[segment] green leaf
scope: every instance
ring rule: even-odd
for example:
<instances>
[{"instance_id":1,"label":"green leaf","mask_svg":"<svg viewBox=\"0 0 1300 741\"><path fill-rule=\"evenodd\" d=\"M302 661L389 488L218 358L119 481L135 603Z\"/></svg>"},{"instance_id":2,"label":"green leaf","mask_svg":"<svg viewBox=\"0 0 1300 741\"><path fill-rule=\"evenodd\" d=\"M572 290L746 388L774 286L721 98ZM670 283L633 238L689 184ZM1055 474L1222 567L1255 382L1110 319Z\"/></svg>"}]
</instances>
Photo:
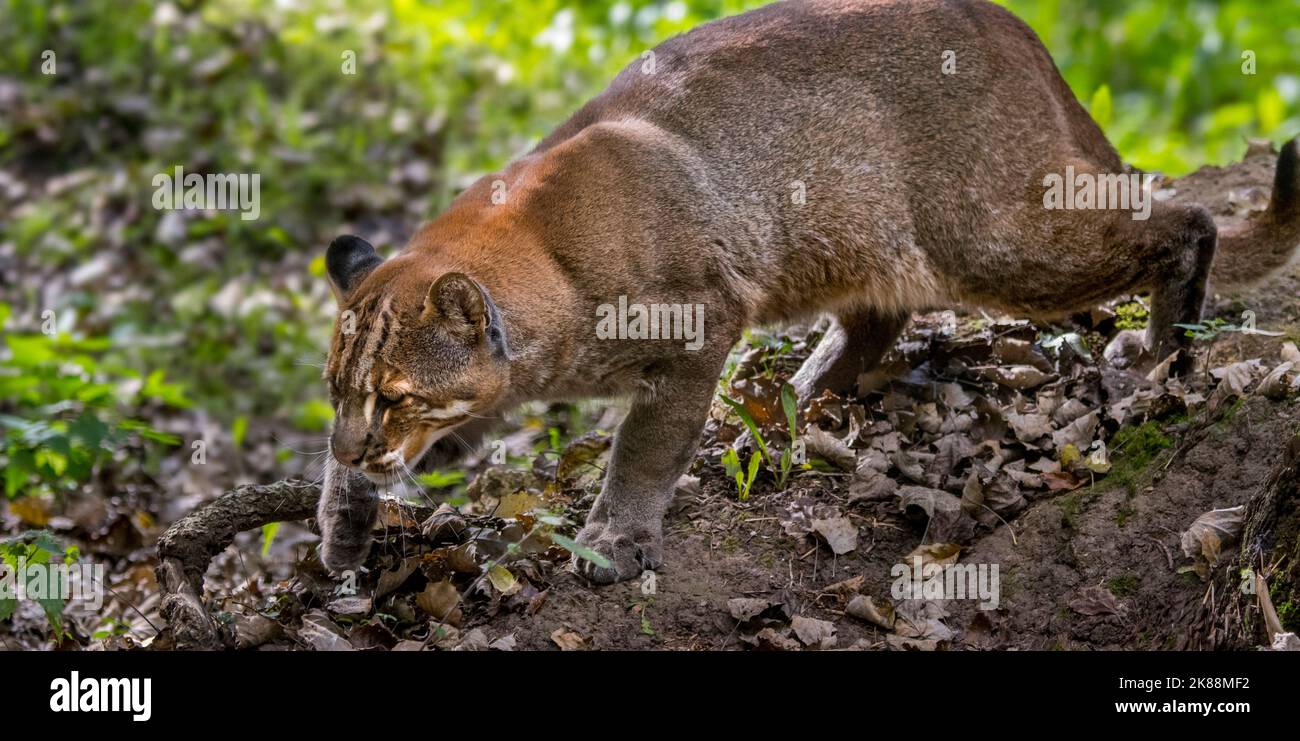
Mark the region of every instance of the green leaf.
<instances>
[{"instance_id":1,"label":"green leaf","mask_svg":"<svg viewBox=\"0 0 1300 741\"><path fill-rule=\"evenodd\" d=\"M261 532L262 541L261 554L263 558L267 557L273 542L279 530L282 523L278 522L273 522L262 525Z\"/></svg>"},{"instance_id":2,"label":"green leaf","mask_svg":"<svg viewBox=\"0 0 1300 741\"><path fill-rule=\"evenodd\" d=\"M177 436L157 430L140 420L128 419L119 423L119 429L128 432L135 432L145 439L171 446L179 446L182 440Z\"/></svg>"},{"instance_id":3,"label":"green leaf","mask_svg":"<svg viewBox=\"0 0 1300 741\"><path fill-rule=\"evenodd\" d=\"M324 278L326 269L324 253L315 257L308 265L308 271L311 276L318 278Z\"/></svg>"},{"instance_id":4,"label":"green leaf","mask_svg":"<svg viewBox=\"0 0 1300 741\"><path fill-rule=\"evenodd\" d=\"M293 422L300 429L311 432L318 432L326 430L334 418L334 408L327 402L320 399L312 399L303 403L296 412Z\"/></svg>"},{"instance_id":5,"label":"green leaf","mask_svg":"<svg viewBox=\"0 0 1300 741\"><path fill-rule=\"evenodd\" d=\"M67 468L68 460L66 456L52 449L51 448L38 448L35 452L35 462L38 468L44 467L50 471L54 477L61 477Z\"/></svg>"},{"instance_id":6,"label":"green leaf","mask_svg":"<svg viewBox=\"0 0 1300 741\"><path fill-rule=\"evenodd\" d=\"M757 425L752 416L742 403L731 399L724 395L720 395L721 400L733 410L746 426L753 436L764 458L771 464L771 458L765 441Z\"/></svg>"},{"instance_id":7,"label":"green leaf","mask_svg":"<svg viewBox=\"0 0 1300 741\"><path fill-rule=\"evenodd\" d=\"M444 489L462 484L467 476L463 470L451 470L447 471L435 470L416 476L417 482L422 486L437 489Z\"/></svg>"},{"instance_id":8,"label":"green leaf","mask_svg":"<svg viewBox=\"0 0 1300 741\"><path fill-rule=\"evenodd\" d=\"M34 368L53 363L56 357L51 348L51 343L47 337L40 335L11 335L6 338L6 342L11 352L11 357L7 363L20 368Z\"/></svg>"},{"instance_id":9,"label":"green leaf","mask_svg":"<svg viewBox=\"0 0 1300 741\"><path fill-rule=\"evenodd\" d=\"M748 467L747 478L744 495L742 496L742 500L747 500L750 489L751 489L761 462L761 457L758 452L754 452L751 456Z\"/></svg>"},{"instance_id":10,"label":"green leaf","mask_svg":"<svg viewBox=\"0 0 1300 741\"><path fill-rule=\"evenodd\" d=\"M793 386L786 382L782 387L780 395L782 404L787 420L790 439L792 443L795 441L797 433L797 395Z\"/></svg>"},{"instance_id":11,"label":"green leaf","mask_svg":"<svg viewBox=\"0 0 1300 741\"><path fill-rule=\"evenodd\" d=\"M1089 108L1093 119L1104 129L1110 125L1112 118L1112 101L1111 90L1107 84L1101 84L1094 93Z\"/></svg>"},{"instance_id":12,"label":"green leaf","mask_svg":"<svg viewBox=\"0 0 1300 741\"><path fill-rule=\"evenodd\" d=\"M733 447L728 447L721 456L721 462L728 477L732 477L738 475L741 471L741 465L737 451Z\"/></svg>"},{"instance_id":13,"label":"green leaf","mask_svg":"<svg viewBox=\"0 0 1300 741\"><path fill-rule=\"evenodd\" d=\"M238 415L232 423L232 429L231 431L233 443L236 448L242 448L243 443L246 436L248 425L248 421L247 417L243 415Z\"/></svg>"},{"instance_id":14,"label":"green leaf","mask_svg":"<svg viewBox=\"0 0 1300 741\"><path fill-rule=\"evenodd\" d=\"M109 434L109 426L90 411L85 411L69 427L69 436L82 441L88 447L96 449Z\"/></svg>"},{"instance_id":15,"label":"green leaf","mask_svg":"<svg viewBox=\"0 0 1300 741\"><path fill-rule=\"evenodd\" d=\"M553 533L550 536L552 542L578 557L588 561L601 568L609 568L611 564L608 559L597 552L567 537Z\"/></svg>"},{"instance_id":16,"label":"green leaf","mask_svg":"<svg viewBox=\"0 0 1300 741\"><path fill-rule=\"evenodd\" d=\"M24 448L15 448L11 446L7 454L8 462L5 469L5 493L7 498L11 499L15 498L34 472L35 465L31 451Z\"/></svg>"},{"instance_id":17,"label":"green leaf","mask_svg":"<svg viewBox=\"0 0 1300 741\"><path fill-rule=\"evenodd\" d=\"M162 370L154 370L147 378L139 394L141 398L155 400L176 408L188 408L191 403L184 393L183 387L179 384L164 383L164 374Z\"/></svg>"}]
</instances>

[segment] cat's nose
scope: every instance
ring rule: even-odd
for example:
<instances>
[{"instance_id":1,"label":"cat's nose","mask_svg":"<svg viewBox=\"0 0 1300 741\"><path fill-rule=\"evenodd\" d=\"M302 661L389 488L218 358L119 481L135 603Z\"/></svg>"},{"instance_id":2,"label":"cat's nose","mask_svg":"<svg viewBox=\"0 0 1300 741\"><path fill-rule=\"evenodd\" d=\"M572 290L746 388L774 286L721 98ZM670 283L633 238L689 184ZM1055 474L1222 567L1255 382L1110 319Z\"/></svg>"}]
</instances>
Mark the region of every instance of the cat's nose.
<instances>
[{"instance_id":1,"label":"cat's nose","mask_svg":"<svg viewBox=\"0 0 1300 741\"><path fill-rule=\"evenodd\" d=\"M355 449L332 446L331 451L335 459L344 466L351 468L355 468L359 467L363 459L363 455L362 451Z\"/></svg>"}]
</instances>

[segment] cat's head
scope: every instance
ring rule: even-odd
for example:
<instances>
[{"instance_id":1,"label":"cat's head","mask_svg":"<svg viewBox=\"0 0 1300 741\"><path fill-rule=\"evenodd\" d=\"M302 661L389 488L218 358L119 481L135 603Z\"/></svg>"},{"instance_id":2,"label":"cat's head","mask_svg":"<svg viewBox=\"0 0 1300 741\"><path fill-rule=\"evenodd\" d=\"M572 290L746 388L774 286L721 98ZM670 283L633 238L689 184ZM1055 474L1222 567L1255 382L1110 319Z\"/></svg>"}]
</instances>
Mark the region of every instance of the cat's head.
<instances>
[{"instance_id":1,"label":"cat's head","mask_svg":"<svg viewBox=\"0 0 1300 741\"><path fill-rule=\"evenodd\" d=\"M484 287L462 272L442 272L430 265L427 257L407 253L384 261L367 241L350 235L335 239L326 252L326 269L339 309L324 375L336 416L330 445L333 456L343 465L361 472L377 484L390 485L400 480L403 466L414 467L434 443L464 422L492 408L508 387L509 357L503 321Z\"/></svg>"}]
</instances>

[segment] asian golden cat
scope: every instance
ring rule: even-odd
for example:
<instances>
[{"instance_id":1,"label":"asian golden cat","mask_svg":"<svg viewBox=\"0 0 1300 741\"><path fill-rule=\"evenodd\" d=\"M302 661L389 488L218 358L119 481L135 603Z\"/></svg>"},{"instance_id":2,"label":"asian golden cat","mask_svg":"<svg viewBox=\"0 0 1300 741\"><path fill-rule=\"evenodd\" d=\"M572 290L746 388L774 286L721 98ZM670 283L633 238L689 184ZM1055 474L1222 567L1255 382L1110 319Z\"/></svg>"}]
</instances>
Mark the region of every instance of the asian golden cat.
<instances>
[{"instance_id":1,"label":"asian golden cat","mask_svg":"<svg viewBox=\"0 0 1300 741\"><path fill-rule=\"evenodd\" d=\"M789 0L704 25L654 48L653 65L639 59L528 154L474 184L387 261L360 237L339 237L327 250L328 273L341 311L324 376L337 412L320 514L324 564L336 571L354 567L364 558L376 509L375 486L394 482L402 466L415 467L442 436L526 400L627 396L632 407L616 438L607 477L578 540L608 558L608 568L577 561L579 571L597 583L627 579L662 564L662 520L675 484L692 458L728 352L748 326L830 315L835 323L793 382L805 399L827 388L846 390L889 349L913 311L955 305L987 307L1032 317L1063 315L1125 294L1153 292L1148 346L1161 358L1187 345L1176 323L1198 322L1209 279L1222 289L1260 278L1285 265L1300 242L1300 159L1294 139L1281 150L1270 207L1234 230L1219 230L1206 209L1157 201L1145 204L1145 220L1131 208L1049 208L1043 184L1068 172L1120 182L1128 173L1118 154L1063 81L1046 49L1027 26L1001 7L977 0ZM680 338L642 339L598 337L599 308L621 300L702 308L703 341L690 348Z\"/></svg>"}]
</instances>

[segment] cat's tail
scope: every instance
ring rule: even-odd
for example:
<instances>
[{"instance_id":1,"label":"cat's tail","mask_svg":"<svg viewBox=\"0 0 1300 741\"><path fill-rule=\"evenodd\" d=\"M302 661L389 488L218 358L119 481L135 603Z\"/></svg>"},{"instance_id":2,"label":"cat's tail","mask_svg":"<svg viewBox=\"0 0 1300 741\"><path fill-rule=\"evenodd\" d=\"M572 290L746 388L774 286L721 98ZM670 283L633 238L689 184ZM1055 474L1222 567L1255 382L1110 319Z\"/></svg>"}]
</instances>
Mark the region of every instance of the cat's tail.
<instances>
[{"instance_id":1,"label":"cat's tail","mask_svg":"<svg viewBox=\"0 0 1300 741\"><path fill-rule=\"evenodd\" d=\"M1242 223L1219 229L1216 253L1211 271L1210 282L1216 291L1244 288L1261 281L1288 265L1296 255L1300 246L1300 136L1284 144L1278 158L1270 202L1266 210L1253 213Z\"/></svg>"}]
</instances>

